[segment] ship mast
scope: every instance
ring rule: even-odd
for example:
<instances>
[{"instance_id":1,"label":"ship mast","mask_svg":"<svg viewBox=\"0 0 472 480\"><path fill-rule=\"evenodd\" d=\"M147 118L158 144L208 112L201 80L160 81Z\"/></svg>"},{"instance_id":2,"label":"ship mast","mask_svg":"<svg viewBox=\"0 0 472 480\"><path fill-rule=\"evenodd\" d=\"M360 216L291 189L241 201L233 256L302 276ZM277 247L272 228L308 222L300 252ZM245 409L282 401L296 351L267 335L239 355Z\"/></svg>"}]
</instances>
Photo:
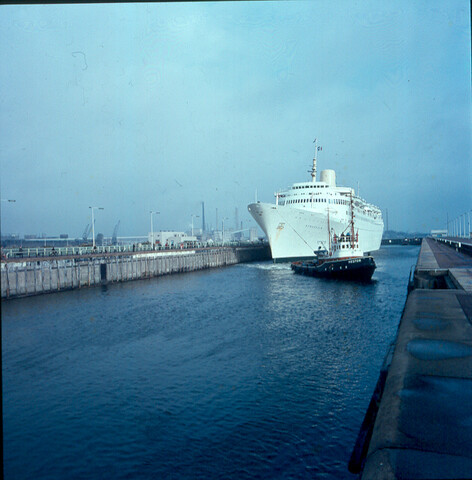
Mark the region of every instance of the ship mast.
<instances>
[{"instance_id":1,"label":"ship mast","mask_svg":"<svg viewBox=\"0 0 472 480\"><path fill-rule=\"evenodd\" d=\"M311 170L312 182L315 183L316 181L316 166L317 160L316 155L317 157L317 151L319 147L317 145L317 140L316 137L314 141L315 147L313 161L312 172Z\"/></svg>"}]
</instances>

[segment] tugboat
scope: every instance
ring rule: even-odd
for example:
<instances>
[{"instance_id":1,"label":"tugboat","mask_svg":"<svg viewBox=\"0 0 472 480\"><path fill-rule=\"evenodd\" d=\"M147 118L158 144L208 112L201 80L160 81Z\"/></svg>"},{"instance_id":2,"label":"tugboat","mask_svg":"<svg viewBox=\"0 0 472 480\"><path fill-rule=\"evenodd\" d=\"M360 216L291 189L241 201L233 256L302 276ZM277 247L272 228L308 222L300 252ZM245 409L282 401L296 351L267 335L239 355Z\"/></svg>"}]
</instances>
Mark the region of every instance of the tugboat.
<instances>
[{"instance_id":1,"label":"tugboat","mask_svg":"<svg viewBox=\"0 0 472 480\"><path fill-rule=\"evenodd\" d=\"M296 261L291 264L291 268L295 273L300 274L317 277L364 281L370 281L376 267L373 257L365 254L359 247L359 233L355 231L351 195L351 220L348 228L339 235L329 228L329 210L328 214L329 249L324 249L320 246L318 251L314 252L315 258L310 261ZM345 232L350 226L350 232Z\"/></svg>"}]
</instances>

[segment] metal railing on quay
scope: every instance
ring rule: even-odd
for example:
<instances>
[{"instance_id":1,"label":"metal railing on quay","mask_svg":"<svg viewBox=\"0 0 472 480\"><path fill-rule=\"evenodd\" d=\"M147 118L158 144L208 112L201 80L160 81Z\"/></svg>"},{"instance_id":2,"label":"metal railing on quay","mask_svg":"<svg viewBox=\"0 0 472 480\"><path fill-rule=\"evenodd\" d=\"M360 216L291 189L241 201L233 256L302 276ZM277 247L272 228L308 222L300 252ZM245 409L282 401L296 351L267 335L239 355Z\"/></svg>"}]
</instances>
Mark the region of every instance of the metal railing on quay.
<instances>
[{"instance_id":1,"label":"metal railing on quay","mask_svg":"<svg viewBox=\"0 0 472 480\"><path fill-rule=\"evenodd\" d=\"M164 246L158 245L153 246L149 243L120 245L92 246L44 247L27 248L29 247L2 248L1 255L1 259L14 259L29 258L52 257L96 255L115 253L125 253L171 251L178 251L199 248L230 247L235 247L261 245L266 243L259 241L255 242L243 241L235 242L198 242Z\"/></svg>"}]
</instances>

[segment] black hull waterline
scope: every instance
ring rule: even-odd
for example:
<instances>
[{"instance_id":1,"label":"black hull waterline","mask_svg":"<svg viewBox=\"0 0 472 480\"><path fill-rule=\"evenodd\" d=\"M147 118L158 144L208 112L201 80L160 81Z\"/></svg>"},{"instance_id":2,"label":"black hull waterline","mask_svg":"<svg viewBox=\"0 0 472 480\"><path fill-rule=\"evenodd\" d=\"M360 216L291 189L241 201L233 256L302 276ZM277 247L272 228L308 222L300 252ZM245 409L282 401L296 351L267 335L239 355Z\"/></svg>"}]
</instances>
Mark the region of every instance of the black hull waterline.
<instances>
[{"instance_id":1,"label":"black hull waterline","mask_svg":"<svg viewBox=\"0 0 472 480\"><path fill-rule=\"evenodd\" d=\"M365 257L318 261L306 261L292 262L291 267L295 273L314 277L364 281L369 281L374 273L376 267L374 259L370 256Z\"/></svg>"}]
</instances>

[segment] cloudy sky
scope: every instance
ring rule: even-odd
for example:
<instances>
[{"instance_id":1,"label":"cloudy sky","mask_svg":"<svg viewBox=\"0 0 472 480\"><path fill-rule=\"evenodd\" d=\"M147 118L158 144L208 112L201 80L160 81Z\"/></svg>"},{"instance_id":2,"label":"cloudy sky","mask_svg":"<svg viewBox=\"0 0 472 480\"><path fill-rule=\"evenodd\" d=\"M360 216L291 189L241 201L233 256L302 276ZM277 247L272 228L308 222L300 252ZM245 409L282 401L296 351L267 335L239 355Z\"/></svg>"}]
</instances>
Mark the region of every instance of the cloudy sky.
<instances>
[{"instance_id":1,"label":"cloudy sky","mask_svg":"<svg viewBox=\"0 0 472 480\"><path fill-rule=\"evenodd\" d=\"M233 227L236 207L245 228L256 225L246 210L257 190L258 200L273 202L273 192L294 182L308 180L315 136L324 148L318 158L319 169L335 168L339 185L358 187L362 197L388 211L390 229L420 231L444 227L447 219L472 209L470 20L469 1L415 1L304 1L89 5L3 6L0 18L0 123L1 199L16 199L16 203L2 202L2 233L36 233L80 235L90 220L89 205L106 208L96 214L96 229L109 236L120 219L120 235L144 235L149 231L149 210L159 210L154 229L187 229L193 214L201 216L201 201L205 201L207 225L215 227L215 211Z\"/></svg>"}]
</instances>

